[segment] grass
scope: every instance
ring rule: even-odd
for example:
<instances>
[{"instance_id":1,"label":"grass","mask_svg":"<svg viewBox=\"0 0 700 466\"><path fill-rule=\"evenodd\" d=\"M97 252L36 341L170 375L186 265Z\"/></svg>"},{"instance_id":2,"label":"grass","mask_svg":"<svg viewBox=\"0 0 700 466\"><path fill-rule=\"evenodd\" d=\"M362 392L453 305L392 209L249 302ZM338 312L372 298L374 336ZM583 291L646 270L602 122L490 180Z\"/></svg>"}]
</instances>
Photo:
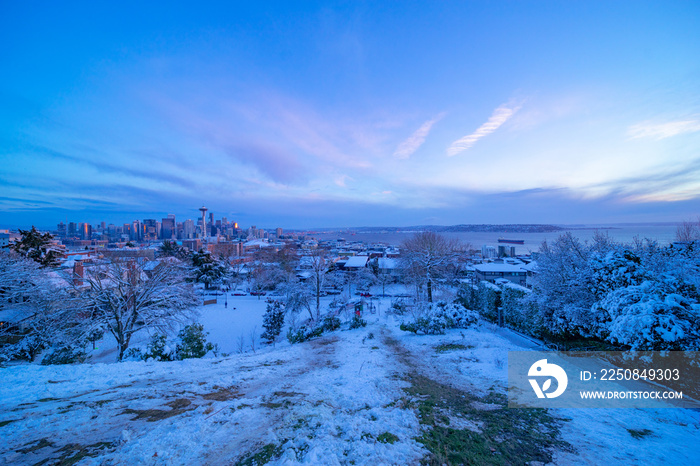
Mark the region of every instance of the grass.
<instances>
[{"instance_id":1,"label":"grass","mask_svg":"<svg viewBox=\"0 0 700 466\"><path fill-rule=\"evenodd\" d=\"M385 432L383 433L378 435L376 439L379 442L384 443L393 444L399 440L399 438L395 435L389 432Z\"/></svg>"},{"instance_id":2,"label":"grass","mask_svg":"<svg viewBox=\"0 0 700 466\"><path fill-rule=\"evenodd\" d=\"M653 434L653 431L646 429L637 430L633 429L627 429L630 434L633 438L638 439L638 440L650 435Z\"/></svg>"},{"instance_id":3,"label":"grass","mask_svg":"<svg viewBox=\"0 0 700 466\"><path fill-rule=\"evenodd\" d=\"M28 447L26 448L20 449L16 452L24 454L34 452L41 449L54 446L53 442L50 442L47 438L43 438L39 440L32 446L33 441L27 444L23 446Z\"/></svg>"},{"instance_id":4,"label":"grass","mask_svg":"<svg viewBox=\"0 0 700 466\"><path fill-rule=\"evenodd\" d=\"M117 443L107 442L100 442L93 444L84 446L79 444L72 443L66 445L58 451L63 453L57 460L57 464L64 466L68 466L73 465L88 457L95 457L102 453L106 449L114 448Z\"/></svg>"},{"instance_id":5,"label":"grass","mask_svg":"<svg viewBox=\"0 0 700 466\"><path fill-rule=\"evenodd\" d=\"M270 443L265 445L258 451L249 455L239 462L235 464L238 466L251 466L264 465L272 460L280 457L283 451L281 443L280 445Z\"/></svg>"},{"instance_id":6,"label":"grass","mask_svg":"<svg viewBox=\"0 0 700 466\"><path fill-rule=\"evenodd\" d=\"M469 346L461 344L455 343L449 343L447 344L441 344L435 347L436 353L442 353L450 351L471 349L475 347L470 345Z\"/></svg>"},{"instance_id":7,"label":"grass","mask_svg":"<svg viewBox=\"0 0 700 466\"><path fill-rule=\"evenodd\" d=\"M418 374L410 374L407 380L412 385L405 391L412 396L420 421L428 429L416 440L423 444L431 453L422 463L429 465L473 464L478 465L522 464L534 461L548 463L552 461L552 449L557 448L571 448L566 442L558 440L560 422L543 409L508 409L505 395L494 392L480 397L440 383ZM479 431L449 427L449 418L446 413L467 419L479 426ZM494 409L483 409L483 405L489 405Z\"/></svg>"}]
</instances>

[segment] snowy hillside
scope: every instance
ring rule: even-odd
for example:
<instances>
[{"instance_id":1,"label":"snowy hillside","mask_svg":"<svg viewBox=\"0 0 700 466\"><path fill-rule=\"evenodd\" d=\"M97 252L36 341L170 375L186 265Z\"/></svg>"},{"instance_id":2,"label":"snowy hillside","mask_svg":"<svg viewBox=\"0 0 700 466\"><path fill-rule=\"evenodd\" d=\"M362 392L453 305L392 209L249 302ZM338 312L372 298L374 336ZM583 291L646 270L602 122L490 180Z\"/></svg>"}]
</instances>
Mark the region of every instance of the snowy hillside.
<instances>
[{"instance_id":1,"label":"snowy hillside","mask_svg":"<svg viewBox=\"0 0 700 466\"><path fill-rule=\"evenodd\" d=\"M700 443L699 413L681 409L649 410L518 410L505 407L507 351L525 349L532 343L485 323L467 330L452 330L442 336L418 336L398 330L398 321L383 315L372 319L366 328L332 332L316 340L291 346L287 344L217 359L62 366L26 365L0 369L0 436L0 464L176 464L417 464L430 457L453 463L450 453L431 454L432 442L448 435L479 463L508 464L536 461L560 464L699 464L696 445Z\"/></svg>"}]
</instances>

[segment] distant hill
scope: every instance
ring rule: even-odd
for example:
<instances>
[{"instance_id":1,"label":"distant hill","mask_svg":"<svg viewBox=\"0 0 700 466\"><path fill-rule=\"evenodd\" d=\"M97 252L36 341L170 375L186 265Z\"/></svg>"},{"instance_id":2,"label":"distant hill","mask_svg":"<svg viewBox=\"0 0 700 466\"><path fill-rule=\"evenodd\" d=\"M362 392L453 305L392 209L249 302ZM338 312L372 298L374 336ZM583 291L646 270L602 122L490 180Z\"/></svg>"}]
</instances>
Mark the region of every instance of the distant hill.
<instances>
[{"instance_id":1,"label":"distant hill","mask_svg":"<svg viewBox=\"0 0 700 466\"><path fill-rule=\"evenodd\" d=\"M423 231L448 232L483 232L534 233L564 231L566 229L559 226L544 224L462 224L458 225L447 226L433 225L424 225L404 227L356 227L344 229L344 231L365 232L400 232Z\"/></svg>"}]
</instances>

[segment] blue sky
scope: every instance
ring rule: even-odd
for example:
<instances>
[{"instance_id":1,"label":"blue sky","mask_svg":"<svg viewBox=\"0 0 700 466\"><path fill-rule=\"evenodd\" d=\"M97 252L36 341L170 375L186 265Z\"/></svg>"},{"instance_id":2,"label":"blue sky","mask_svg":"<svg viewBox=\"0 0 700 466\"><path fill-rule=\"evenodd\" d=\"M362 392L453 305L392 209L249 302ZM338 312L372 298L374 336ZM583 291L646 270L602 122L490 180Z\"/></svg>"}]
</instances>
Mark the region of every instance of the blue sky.
<instances>
[{"instance_id":1,"label":"blue sky","mask_svg":"<svg viewBox=\"0 0 700 466\"><path fill-rule=\"evenodd\" d=\"M0 182L0 223L5 226L54 225L59 221L120 222L176 214L178 219L196 218L201 205L244 226L303 228L308 227L480 223L599 223L685 220L700 214L700 5L696 2L477 2L232 2L175 5L171 2L0 3Z\"/></svg>"}]
</instances>

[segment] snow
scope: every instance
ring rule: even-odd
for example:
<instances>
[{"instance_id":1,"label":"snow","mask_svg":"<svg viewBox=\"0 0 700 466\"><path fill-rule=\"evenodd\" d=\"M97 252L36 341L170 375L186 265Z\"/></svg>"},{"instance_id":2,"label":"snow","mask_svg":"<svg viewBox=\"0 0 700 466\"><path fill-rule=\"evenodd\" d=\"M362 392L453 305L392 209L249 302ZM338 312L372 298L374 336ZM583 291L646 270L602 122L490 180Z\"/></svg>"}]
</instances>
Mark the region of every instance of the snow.
<instances>
[{"instance_id":1,"label":"snow","mask_svg":"<svg viewBox=\"0 0 700 466\"><path fill-rule=\"evenodd\" d=\"M254 296L228 297L228 307L220 295L216 304L200 307L200 320L226 357L170 362L136 362L112 363L116 358L101 341L95 355L98 363L67 366L21 365L0 369L0 464L33 464L48 458L57 459L69 444L94 445L104 441L107 446L82 460L79 464L156 464L226 464L238 462L272 443L280 454L271 464L417 464L428 452L415 440L422 432L416 410L398 401L405 398L406 357L428 377L480 396L491 392L506 393L508 351L541 350L534 341L511 331L483 322L467 329L450 330L444 335L419 336L397 329L402 317L387 313L393 298L377 299L379 314L364 314L368 327L334 332L297 346L284 342L237 354L237 337L248 339L253 328L262 333L262 318L267 302ZM574 449L554 453L554 464L700 464L696 447L700 442L700 415L688 409L550 409L552 416L563 418L561 435ZM386 431L400 439L394 444L380 442L375 439ZM437 353L436 346L461 344L466 348ZM406 353L402 357L386 342L393 338ZM410 293L405 287L393 285L386 289L395 294ZM642 438L634 438L629 430L652 432ZM37 444L43 438L53 446ZM379 293L382 287L373 287L372 293ZM461 422L468 429L468 418Z\"/></svg>"},{"instance_id":2,"label":"snow","mask_svg":"<svg viewBox=\"0 0 700 466\"><path fill-rule=\"evenodd\" d=\"M376 350L365 328L335 333L305 344L266 349L222 359L191 360L171 363L142 362L44 367L26 365L3 370L0 391L1 421L13 421L1 428L4 444L0 449L0 464L40 461L55 448L48 447L24 454L17 451L44 438L58 446L78 442L85 446L107 441L111 446L94 459L88 458L82 464L137 464L150 457L154 464L227 463L241 459L242 452L255 452L268 443L278 444L283 452L277 464L338 464L353 461L357 463L414 464L426 453L413 438L420 434L418 419L412 410L391 404L402 396L405 383L391 376L398 367L386 350ZM171 411L173 406L183 406L183 413L150 422L136 418L139 410ZM400 439L393 444L377 442L374 438L389 430ZM220 399L212 395L222 391L226 392Z\"/></svg>"}]
</instances>

